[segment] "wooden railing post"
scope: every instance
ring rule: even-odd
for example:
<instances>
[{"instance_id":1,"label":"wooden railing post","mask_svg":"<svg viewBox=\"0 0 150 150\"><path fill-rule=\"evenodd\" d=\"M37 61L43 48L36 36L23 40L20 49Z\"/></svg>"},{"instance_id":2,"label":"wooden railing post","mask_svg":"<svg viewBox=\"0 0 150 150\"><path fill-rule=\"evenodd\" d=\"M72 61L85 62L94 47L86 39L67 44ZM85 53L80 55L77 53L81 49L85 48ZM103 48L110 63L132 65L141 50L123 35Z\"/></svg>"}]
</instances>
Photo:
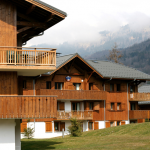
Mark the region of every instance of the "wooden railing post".
<instances>
[{"instance_id":1,"label":"wooden railing post","mask_svg":"<svg viewBox=\"0 0 150 150\"><path fill-rule=\"evenodd\" d=\"M36 47L35 49L35 66L36 64Z\"/></svg>"},{"instance_id":2,"label":"wooden railing post","mask_svg":"<svg viewBox=\"0 0 150 150\"><path fill-rule=\"evenodd\" d=\"M15 67L16 65L16 47L15 49Z\"/></svg>"}]
</instances>

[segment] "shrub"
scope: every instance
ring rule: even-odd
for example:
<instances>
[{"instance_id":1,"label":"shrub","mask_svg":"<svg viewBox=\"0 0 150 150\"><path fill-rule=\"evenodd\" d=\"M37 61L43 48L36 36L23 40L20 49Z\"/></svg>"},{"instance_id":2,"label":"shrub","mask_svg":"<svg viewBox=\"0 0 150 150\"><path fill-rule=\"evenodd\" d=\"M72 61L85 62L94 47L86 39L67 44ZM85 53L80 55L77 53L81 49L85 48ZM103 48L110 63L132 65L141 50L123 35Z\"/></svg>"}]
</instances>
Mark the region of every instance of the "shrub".
<instances>
[{"instance_id":1,"label":"shrub","mask_svg":"<svg viewBox=\"0 0 150 150\"><path fill-rule=\"evenodd\" d=\"M82 133L81 122L79 122L76 118L72 118L70 119L71 123L71 124L68 128L68 130L71 136L78 137L76 136L81 136Z\"/></svg>"},{"instance_id":2,"label":"shrub","mask_svg":"<svg viewBox=\"0 0 150 150\"><path fill-rule=\"evenodd\" d=\"M24 133L23 133L25 137L27 137L29 139L33 137L34 129L35 128L30 127L33 125L30 126L26 128L24 128ZM31 120L27 120L28 124L30 121Z\"/></svg>"}]
</instances>

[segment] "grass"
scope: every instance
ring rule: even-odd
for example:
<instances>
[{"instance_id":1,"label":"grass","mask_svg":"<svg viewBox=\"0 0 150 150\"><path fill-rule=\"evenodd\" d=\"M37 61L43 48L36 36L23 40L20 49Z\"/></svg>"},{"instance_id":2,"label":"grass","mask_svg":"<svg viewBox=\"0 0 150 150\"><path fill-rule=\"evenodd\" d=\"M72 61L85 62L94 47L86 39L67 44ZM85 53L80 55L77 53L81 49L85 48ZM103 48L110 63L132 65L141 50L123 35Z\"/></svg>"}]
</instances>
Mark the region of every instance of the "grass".
<instances>
[{"instance_id":1,"label":"grass","mask_svg":"<svg viewBox=\"0 0 150 150\"><path fill-rule=\"evenodd\" d=\"M150 148L150 122L145 122L147 123L125 125L117 127L113 127L105 129L98 130L92 131L84 132L81 137L73 137L67 136L63 139L59 137L60 138L46 139L23 139L22 142L22 150L48 150L52 149L77 150L108 150L112 149L117 150L123 149L126 150L149 150Z\"/></svg>"}]
</instances>

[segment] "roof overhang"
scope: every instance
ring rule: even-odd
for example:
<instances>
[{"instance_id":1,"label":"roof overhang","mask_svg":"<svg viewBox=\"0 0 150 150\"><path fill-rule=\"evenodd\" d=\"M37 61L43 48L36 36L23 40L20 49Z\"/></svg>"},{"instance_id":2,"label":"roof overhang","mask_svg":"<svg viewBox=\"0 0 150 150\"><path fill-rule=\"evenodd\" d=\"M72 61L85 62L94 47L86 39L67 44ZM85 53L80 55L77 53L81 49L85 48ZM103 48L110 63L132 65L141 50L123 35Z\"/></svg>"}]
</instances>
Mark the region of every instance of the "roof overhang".
<instances>
[{"instance_id":1,"label":"roof overhang","mask_svg":"<svg viewBox=\"0 0 150 150\"><path fill-rule=\"evenodd\" d=\"M14 4L17 8L17 35L20 39L22 36L22 43L26 42L36 36L43 32L49 28L63 20L67 15L66 13L58 9L43 2L39 0L7 0Z\"/></svg>"}]
</instances>

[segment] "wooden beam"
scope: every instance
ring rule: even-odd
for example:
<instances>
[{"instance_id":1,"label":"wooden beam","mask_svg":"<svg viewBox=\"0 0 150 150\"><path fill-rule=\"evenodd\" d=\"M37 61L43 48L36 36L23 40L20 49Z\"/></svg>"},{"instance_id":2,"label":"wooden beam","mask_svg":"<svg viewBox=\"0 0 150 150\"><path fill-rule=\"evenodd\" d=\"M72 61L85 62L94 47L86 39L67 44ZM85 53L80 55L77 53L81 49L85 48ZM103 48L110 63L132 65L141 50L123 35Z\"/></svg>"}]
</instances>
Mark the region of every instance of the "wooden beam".
<instances>
[{"instance_id":1,"label":"wooden beam","mask_svg":"<svg viewBox=\"0 0 150 150\"><path fill-rule=\"evenodd\" d=\"M17 29L17 34L19 34L31 28L32 27L26 27L22 28L18 30Z\"/></svg>"},{"instance_id":2,"label":"wooden beam","mask_svg":"<svg viewBox=\"0 0 150 150\"><path fill-rule=\"evenodd\" d=\"M34 5L35 4L31 5L31 8L30 6L26 12L26 14L30 14L33 10L34 12L34 9L37 7Z\"/></svg>"},{"instance_id":3,"label":"wooden beam","mask_svg":"<svg viewBox=\"0 0 150 150\"><path fill-rule=\"evenodd\" d=\"M69 74L71 71L72 66L74 63L75 59L74 59L71 64L68 70L69 70Z\"/></svg>"},{"instance_id":4,"label":"wooden beam","mask_svg":"<svg viewBox=\"0 0 150 150\"><path fill-rule=\"evenodd\" d=\"M53 81L56 74L56 71L53 75L52 80Z\"/></svg>"},{"instance_id":5,"label":"wooden beam","mask_svg":"<svg viewBox=\"0 0 150 150\"><path fill-rule=\"evenodd\" d=\"M17 16L19 16L19 17L29 21L32 22L38 22L38 21L26 15L19 12L17 12Z\"/></svg>"},{"instance_id":6,"label":"wooden beam","mask_svg":"<svg viewBox=\"0 0 150 150\"><path fill-rule=\"evenodd\" d=\"M73 76L84 76L84 74L74 73L59 73L55 75L60 75Z\"/></svg>"},{"instance_id":7,"label":"wooden beam","mask_svg":"<svg viewBox=\"0 0 150 150\"><path fill-rule=\"evenodd\" d=\"M49 22L50 21L54 18L55 14L51 13L46 19L45 22Z\"/></svg>"},{"instance_id":8,"label":"wooden beam","mask_svg":"<svg viewBox=\"0 0 150 150\"><path fill-rule=\"evenodd\" d=\"M48 27L47 23L33 22L19 21L17 21L17 25L25 26L30 27L35 27L44 28L44 29L48 28Z\"/></svg>"},{"instance_id":9,"label":"wooden beam","mask_svg":"<svg viewBox=\"0 0 150 150\"><path fill-rule=\"evenodd\" d=\"M69 72L67 68L65 67L67 66L62 67L67 71L65 72Z\"/></svg>"},{"instance_id":10,"label":"wooden beam","mask_svg":"<svg viewBox=\"0 0 150 150\"><path fill-rule=\"evenodd\" d=\"M84 73L84 70L79 67L75 64L73 65L80 73Z\"/></svg>"},{"instance_id":11,"label":"wooden beam","mask_svg":"<svg viewBox=\"0 0 150 150\"><path fill-rule=\"evenodd\" d=\"M90 75L88 79L87 78L87 83L93 74L94 72L94 71L90 74Z\"/></svg>"}]
</instances>

